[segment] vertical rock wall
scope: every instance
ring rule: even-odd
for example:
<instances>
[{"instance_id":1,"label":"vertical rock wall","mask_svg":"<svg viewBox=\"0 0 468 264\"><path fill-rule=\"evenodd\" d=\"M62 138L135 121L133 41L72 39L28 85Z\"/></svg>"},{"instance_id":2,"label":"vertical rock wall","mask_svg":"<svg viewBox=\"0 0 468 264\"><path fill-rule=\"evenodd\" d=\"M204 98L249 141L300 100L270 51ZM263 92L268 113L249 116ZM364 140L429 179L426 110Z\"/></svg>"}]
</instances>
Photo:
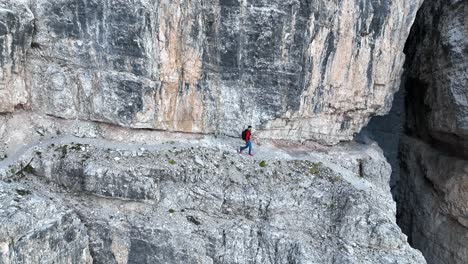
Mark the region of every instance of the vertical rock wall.
<instances>
[{"instance_id":1,"label":"vertical rock wall","mask_svg":"<svg viewBox=\"0 0 468 264\"><path fill-rule=\"evenodd\" d=\"M13 40L6 49L22 51L13 53L2 49L2 57L9 61L18 61L16 74L3 74L3 82L19 74L19 84L0 95L0 101L9 102L0 108L0 112L12 112L15 105L25 104L29 96L28 106L32 111L63 118L88 120L116 124L124 127L207 133L221 133L237 136L242 125L253 124L256 128L258 137L270 138L309 139L331 144L350 139L374 115L384 114L390 107L393 94L398 86L404 57L402 50L420 1L374 1L352 0L328 1L289 0L259 1L244 0L150 1L45 0L13 2L2 0L0 8L20 23L8 25L8 30L18 32L8 38Z\"/></svg>"},{"instance_id":2,"label":"vertical rock wall","mask_svg":"<svg viewBox=\"0 0 468 264\"><path fill-rule=\"evenodd\" d=\"M413 246L421 250L429 263L440 264L451 264L466 263L468 259L468 191L468 13L468 1L441 1L436 0L424 2L409 38L406 53L408 53L406 87L407 92L406 103L406 135L403 139L400 147L401 171L401 178L399 186L400 194L398 198L399 222Z\"/></svg>"},{"instance_id":3,"label":"vertical rock wall","mask_svg":"<svg viewBox=\"0 0 468 264\"><path fill-rule=\"evenodd\" d=\"M11 1L8 5L11 9L4 8L5 4L0 3L0 113L13 111L15 107L19 106L28 102L27 84L25 78L26 54L30 47L31 40L33 29L33 15L27 7L15 1Z\"/></svg>"}]
</instances>

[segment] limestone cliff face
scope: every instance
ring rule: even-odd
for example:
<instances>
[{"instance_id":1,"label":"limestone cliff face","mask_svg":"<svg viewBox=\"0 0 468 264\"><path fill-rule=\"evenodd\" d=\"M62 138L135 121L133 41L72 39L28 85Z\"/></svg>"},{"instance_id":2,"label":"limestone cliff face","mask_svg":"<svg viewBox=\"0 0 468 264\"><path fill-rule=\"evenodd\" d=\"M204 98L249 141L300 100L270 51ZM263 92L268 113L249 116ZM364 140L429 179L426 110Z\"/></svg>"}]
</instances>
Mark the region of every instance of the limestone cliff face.
<instances>
[{"instance_id":1,"label":"limestone cliff face","mask_svg":"<svg viewBox=\"0 0 468 264\"><path fill-rule=\"evenodd\" d=\"M468 245L466 241L468 234L468 209L467 205L468 193L468 118L468 96L468 1L428 1L423 4L409 39L406 51L409 57L407 79L405 83L407 92L406 105L406 135L403 139L400 147L401 159L401 174L400 195L398 199L400 224L414 246L423 252L429 263L466 263L468 256Z\"/></svg>"},{"instance_id":2,"label":"limestone cliff face","mask_svg":"<svg viewBox=\"0 0 468 264\"><path fill-rule=\"evenodd\" d=\"M461 151L459 155L468 156L466 149L468 149L468 114L467 87L468 81L467 62L468 46L467 5L466 1L434 1L426 3L421 10L408 43L407 54L409 53L407 86L408 100L407 106L408 116L407 125L410 132L416 136L426 141L433 141L439 145L444 145L447 150Z\"/></svg>"},{"instance_id":3,"label":"limestone cliff face","mask_svg":"<svg viewBox=\"0 0 468 264\"><path fill-rule=\"evenodd\" d=\"M13 111L15 107L28 103L28 98L25 67L26 55L30 48L33 29L33 15L27 7L14 1L7 1L10 3L0 3L0 113Z\"/></svg>"},{"instance_id":4,"label":"limestone cliff face","mask_svg":"<svg viewBox=\"0 0 468 264\"><path fill-rule=\"evenodd\" d=\"M1 51L2 69L0 92L0 112L12 112L15 106L24 105L33 111L63 118L75 118L109 123L132 128L143 128L206 133L220 133L237 136L242 125L253 124L257 130L257 136L267 138L311 139L330 144L349 139L374 115L385 113L390 107L393 94L397 88L404 58L403 47L420 1L360 1L356 0L324 1L289 0L259 1L243 0L151 1L147 0L129 1L64 0L10 1L2 0L0 4L3 20L0 30L3 47Z\"/></svg>"}]
</instances>

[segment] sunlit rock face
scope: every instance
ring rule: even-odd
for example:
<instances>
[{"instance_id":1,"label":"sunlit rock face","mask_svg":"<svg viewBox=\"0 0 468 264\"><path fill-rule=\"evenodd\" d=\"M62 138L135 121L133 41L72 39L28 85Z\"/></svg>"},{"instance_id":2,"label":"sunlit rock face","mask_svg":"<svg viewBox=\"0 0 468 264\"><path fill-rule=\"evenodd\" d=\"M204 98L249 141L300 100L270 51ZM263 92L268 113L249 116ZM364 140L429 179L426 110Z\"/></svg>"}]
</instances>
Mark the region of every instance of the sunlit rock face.
<instances>
[{"instance_id":1,"label":"sunlit rock face","mask_svg":"<svg viewBox=\"0 0 468 264\"><path fill-rule=\"evenodd\" d=\"M282 0L266 1L205 0L191 1L150 1L44 0L15 2L3 0L0 4L2 16L7 17L0 30L3 47L1 51L2 71L0 91L1 111L10 113L17 105L25 105L36 112L68 119L76 118L109 123L132 128L144 128L177 131L238 135L240 127L251 123L256 128L258 137L268 138L309 139L331 144L350 139L374 115L383 114L389 109L394 92L397 88L404 58L403 46L421 1L363 1L353 0L331 1Z\"/></svg>"}]
</instances>

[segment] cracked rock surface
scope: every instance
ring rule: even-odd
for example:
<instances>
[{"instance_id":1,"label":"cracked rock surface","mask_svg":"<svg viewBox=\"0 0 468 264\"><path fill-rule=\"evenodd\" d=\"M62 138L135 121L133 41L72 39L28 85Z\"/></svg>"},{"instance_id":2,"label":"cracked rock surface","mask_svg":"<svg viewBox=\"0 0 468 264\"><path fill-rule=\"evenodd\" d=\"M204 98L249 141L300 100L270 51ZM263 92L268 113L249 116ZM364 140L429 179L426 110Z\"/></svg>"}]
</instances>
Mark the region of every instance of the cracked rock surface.
<instances>
[{"instance_id":1,"label":"cracked rock surface","mask_svg":"<svg viewBox=\"0 0 468 264\"><path fill-rule=\"evenodd\" d=\"M50 254L48 261L56 263L194 263L425 263L422 255L407 244L406 239L395 222L395 207L388 192L388 186L382 187L373 174L382 171L370 171L360 176L352 171L352 158L359 155L348 154L348 169L327 167L327 160L336 160L339 155L333 150L299 158L272 158L268 156L256 159L218 148L199 144L182 147L176 143L166 143L158 147L110 148L77 141L73 143L48 144L33 148L1 173L3 181L0 186L2 232L0 263L27 263L21 260L37 257L33 251L35 243L49 243L52 247L41 250L58 252L62 255ZM36 240L28 240L28 247L21 244L25 235L30 236L41 231ZM39 213L35 218L28 218L30 222L22 222L23 214L31 211ZM381 152L370 152L374 159L383 159ZM62 236L67 238L53 243L54 239ZM18 201L10 202L11 197L17 197ZM389 178L390 170L383 177ZM10 219L6 214L15 214ZM47 228L51 222L54 228Z\"/></svg>"},{"instance_id":2,"label":"cracked rock surface","mask_svg":"<svg viewBox=\"0 0 468 264\"><path fill-rule=\"evenodd\" d=\"M17 263L93 263L88 244L89 239L87 229L75 212L52 196L46 195L30 188L26 185L10 180L0 181L0 263L4 264Z\"/></svg>"},{"instance_id":3,"label":"cracked rock surface","mask_svg":"<svg viewBox=\"0 0 468 264\"><path fill-rule=\"evenodd\" d=\"M257 137L283 139L312 139L329 145L351 139L368 121L371 116L385 114L390 108L393 94L397 90L404 60L403 47L421 0L366 1L352 0L335 1L281 0L228 0L167 1L69 0L1 0L0 5L0 62L0 112L11 112L23 108L38 113L69 119L89 120L114 124L125 127L204 133L220 133L237 136L239 126L252 125L258 129Z\"/></svg>"}]
</instances>

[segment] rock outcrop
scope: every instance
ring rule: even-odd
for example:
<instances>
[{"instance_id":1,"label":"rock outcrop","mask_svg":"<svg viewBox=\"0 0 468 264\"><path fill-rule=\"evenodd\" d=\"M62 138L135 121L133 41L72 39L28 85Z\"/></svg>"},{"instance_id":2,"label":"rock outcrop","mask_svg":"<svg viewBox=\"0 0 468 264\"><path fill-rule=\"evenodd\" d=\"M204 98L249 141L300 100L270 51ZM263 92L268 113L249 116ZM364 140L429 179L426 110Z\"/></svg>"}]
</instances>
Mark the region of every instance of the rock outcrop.
<instances>
[{"instance_id":1,"label":"rock outcrop","mask_svg":"<svg viewBox=\"0 0 468 264\"><path fill-rule=\"evenodd\" d=\"M412 245L422 251L429 263L440 264L451 264L466 263L468 259L468 209L467 205L468 197L468 100L468 1L426 1L419 12L415 25L410 35L406 51L408 55L407 67L408 71L405 85L407 94L406 103L406 135L403 139L400 148L401 170L398 201L400 225L408 236Z\"/></svg>"},{"instance_id":2,"label":"rock outcrop","mask_svg":"<svg viewBox=\"0 0 468 264\"><path fill-rule=\"evenodd\" d=\"M26 6L16 1L0 2L0 113L14 111L15 107L20 107L28 103L29 98L26 78L27 54L30 49L34 25L33 22L34 17L30 9Z\"/></svg>"},{"instance_id":3,"label":"rock outcrop","mask_svg":"<svg viewBox=\"0 0 468 264\"><path fill-rule=\"evenodd\" d=\"M422 251L429 263L439 264L464 264L468 258L468 246L466 242L468 235L468 220L467 216L468 208L468 178L467 174L468 166L468 160L456 158L448 154L440 152L422 141L409 137L403 137L400 148L402 164L398 201L398 223L409 238L411 245Z\"/></svg>"},{"instance_id":4,"label":"rock outcrop","mask_svg":"<svg viewBox=\"0 0 468 264\"><path fill-rule=\"evenodd\" d=\"M36 112L63 118L87 120L110 123L132 128L144 128L176 131L238 135L240 127L252 123L257 129L257 137L314 140L329 144L351 139L368 121L371 116L383 114L390 108L393 94L397 90L404 60L403 47L421 1L360 1L356 0L328 1L285 0L265 1L236 0L158 1L132 1L58 0L16 1L2 0L0 4L1 11L7 19L1 29L3 44L0 54L3 62L0 90L0 112L10 112L21 105Z\"/></svg>"},{"instance_id":5,"label":"rock outcrop","mask_svg":"<svg viewBox=\"0 0 468 264\"><path fill-rule=\"evenodd\" d=\"M73 211L65 207L52 197L47 197L31 190L24 185L5 178L4 181L0 181L0 263L4 264L27 263L93 263L90 255L87 230L84 225Z\"/></svg>"},{"instance_id":6,"label":"rock outcrop","mask_svg":"<svg viewBox=\"0 0 468 264\"><path fill-rule=\"evenodd\" d=\"M128 144L115 148L108 141L75 139L75 143L54 141L32 147L6 170L0 170L3 180L0 184L0 220L2 224L0 228L0 263L27 263L38 259L37 248L38 243L49 245L42 252L53 263L178 263L421 263L425 263L421 253L409 247L406 237L395 223L395 205L390 197L385 179L390 176L389 166L376 146L348 146L349 152L341 152L337 149L292 157L278 149L270 149L262 154L263 160L246 157L195 141L182 144L176 142L145 146ZM346 168L331 163L341 155L347 155ZM366 169L361 171L359 163L364 167L380 164L377 170ZM31 217L24 213L31 211L39 215Z\"/></svg>"}]
</instances>

